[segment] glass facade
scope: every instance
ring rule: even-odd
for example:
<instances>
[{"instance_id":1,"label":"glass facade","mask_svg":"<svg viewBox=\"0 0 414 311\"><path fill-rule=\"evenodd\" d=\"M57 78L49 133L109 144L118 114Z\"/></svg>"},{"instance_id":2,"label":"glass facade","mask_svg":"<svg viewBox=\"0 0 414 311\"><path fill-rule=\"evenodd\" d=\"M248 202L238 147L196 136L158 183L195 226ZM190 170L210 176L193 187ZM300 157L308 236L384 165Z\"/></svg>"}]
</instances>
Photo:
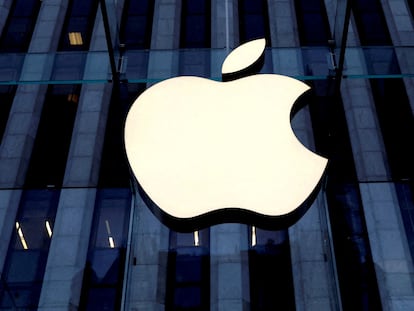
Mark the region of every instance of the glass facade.
<instances>
[{"instance_id":1,"label":"glass facade","mask_svg":"<svg viewBox=\"0 0 414 311\"><path fill-rule=\"evenodd\" d=\"M353 1L295 0L156 0L57 0L52 1L12 0L0 4L0 310L376 310L413 310L414 199L412 138L414 133L414 6L409 0L357 0ZM124 149L124 124L128 111L136 98L155 83L179 75L191 75L221 81L221 64L228 53L241 43L261 37L267 38L263 73L276 73L291 76L308 84L312 89L299 98L291 122L296 136L309 149L329 159L328 169L320 192L305 216L289 228L270 230L247 223L223 223L191 232L180 232L170 229L148 207L141 189L131 173ZM105 2L108 16L101 7Z\"/></svg>"}]
</instances>

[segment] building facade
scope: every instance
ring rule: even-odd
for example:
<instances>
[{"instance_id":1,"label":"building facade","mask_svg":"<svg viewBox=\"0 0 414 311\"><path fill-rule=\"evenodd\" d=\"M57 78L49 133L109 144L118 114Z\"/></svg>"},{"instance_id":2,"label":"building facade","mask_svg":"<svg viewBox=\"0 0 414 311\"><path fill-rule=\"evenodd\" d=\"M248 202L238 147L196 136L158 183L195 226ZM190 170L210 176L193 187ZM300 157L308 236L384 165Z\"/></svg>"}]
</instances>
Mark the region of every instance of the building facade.
<instances>
[{"instance_id":1,"label":"building facade","mask_svg":"<svg viewBox=\"0 0 414 311\"><path fill-rule=\"evenodd\" d=\"M0 310L388 310L414 310L414 183L413 111L414 104L414 2L410 0L149 0L0 0ZM123 142L123 127L128 109L139 94L158 81L181 75L195 75L220 81L222 60L243 41L266 37L267 47L262 72L287 75L308 83L312 89L298 100L303 108L292 118L292 127L303 145L329 159L327 175L320 193L306 214L294 225L283 230L267 230L250 224L224 223L184 234L170 229L151 213L138 191L126 160Z\"/></svg>"}]
</instances>

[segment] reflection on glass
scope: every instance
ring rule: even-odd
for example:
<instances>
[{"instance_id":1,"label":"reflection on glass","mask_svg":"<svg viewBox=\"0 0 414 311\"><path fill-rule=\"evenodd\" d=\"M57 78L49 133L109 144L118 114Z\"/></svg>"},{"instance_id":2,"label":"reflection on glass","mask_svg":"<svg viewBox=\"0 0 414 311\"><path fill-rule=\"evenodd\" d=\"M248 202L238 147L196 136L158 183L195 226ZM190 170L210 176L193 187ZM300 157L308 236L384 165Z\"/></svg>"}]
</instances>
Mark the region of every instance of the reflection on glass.
<instances>
[{"instance_id":1,"label":"reflection on glass","mask_svg":"<svg viewBox=\"0 0 414 311\"><path fill-rule=\"evenodd\" d=\"M68 34L70 45L81 45L83 44L82 35L80 32L69 32Z\"/></svg>"},{"instance_id":2,"label":"reflection on glass","mask_svg":"<svg viewBox=\"0 0 414 311\"><path fill-rule=\"evenodd\" d=\"M198 246L200 245L199 236L199 231L195 231L194 234L194 246Z\"/></svg>"},{"instance_id":3,"label":"reflection on glass","mask_svg":"<svg viewBox=\"0 0 414 311\"><path fill-rule=\"evenodd\" d=\"M119 310L121 301L121 293L125 260L125 255L127 232L129 220L129 210L131 202L131 193L129 189L121 188L116 189L100 189L97 194L90 242L89 245L87 262L85 267L84 276L80 306L80 310Z\"/></svg>"},{"instance_id":4,"label":"reflection on glass","mask_svg":"<svg viewBox=\"0 0 414 311\"><path fill-rule=\"evenodd\" d=\"M256 246L257 243L256 228L257 227L253 226L251 228L251 245L252 247Z\"/></svg>"},{"instance_id":5,"label":"reflection on glass","mask_svg":"<svg viewBox=\"0 0 414 311\"><path fill-rule=\"evenodd\" d=\"M16 227L19 238L23 248L27 250L28 248L22 229L20 226L19 222L16 222Z\"/></svg>"},{"instance_id":6,"label":"reflection on glass","mask_svg":"<svg viewBox=\"0 0 414 311\"><path fill-rule=\"evenodd\" d=\"M32 309L37 308L38 301L49 249L51 239L45 227L46 220L50 223L54 220L60 192L57 190L25 190L22 195L19 209L15 224L15 229L10 244L6 259L5 266L2 273L2 283L0 287L0 309L9 310L13 308L21 310Z\"/></svg>"},{"instance_id":7,"label":"reflection on glass","mask_svg":"<svg viewBox=\"0 0 414 311\"><path fill-rule=\"evenodd\" d=\"M252 226L250 232L251 233L250 240L252 245L248 253L249 257L250 292L251 308L253 310L295 310L295 304L291 262L290 253L289 239L287 230L275 231L263 230Z\"/></svg>"},{"instance_id":8,"label":"reflection on glass","mask_svg":"<svg viewBox=\"0 0 414 311\"><path fill-rule=\"evenodd\" d=\"M49 236L50 238L52 235L52 229L49 221L47 220L45 223L46 229Z\"/></svg>"},{"instance_id":9,"label":"reflection on glass","mask_svg":"<svg viewBox=\"0 0 414 311\"><path fill-rule=\"evenodd\" d=\"M166 310L209 310L210 288L210 270L209 229L202 230L189 233L179 233L174 231L170 231L170 250L168 254L166 292Z\"/></svg>"}]
</instances>

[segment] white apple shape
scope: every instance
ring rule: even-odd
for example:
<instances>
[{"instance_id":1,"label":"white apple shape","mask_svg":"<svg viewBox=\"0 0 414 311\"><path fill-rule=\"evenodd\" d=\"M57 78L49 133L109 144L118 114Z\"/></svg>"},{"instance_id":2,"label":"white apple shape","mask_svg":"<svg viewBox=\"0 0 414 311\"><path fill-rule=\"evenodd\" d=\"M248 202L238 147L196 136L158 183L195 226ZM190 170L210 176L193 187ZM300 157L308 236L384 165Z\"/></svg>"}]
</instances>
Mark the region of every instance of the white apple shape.
<instances>
[{"instance_id":1,"label":"white apple shape","mask_svg":"<svg viewBox=\"0 0 414 311\"><path fill-rule=\"evenodd\" d=\"M131 168L145 196L150 199L153 211L159 207L160 214L174 221L179 226L181 222L191 228L199 227L198 220L208 219L202 226L223 222L243 222L259 225L261 221L267 222L266 226L285 227L293 223L306 211L303 207L319 183L327 165L327 160L309 150L298 141L290 125L291 110L297 98L309 88L306 84L290 77L273 74L256 74L227 82L220 82L193 76L184 76L168 79L150 87L134 102L127 116L125 127L125 142L127 157ZM264 39L250 42L234 50L223 64L223 74L242 70L243 55L252 47L256 56L262 54L264 49ZM255 59L250 56L245 66L250 66Z\"/></svg>"}]
</instances>

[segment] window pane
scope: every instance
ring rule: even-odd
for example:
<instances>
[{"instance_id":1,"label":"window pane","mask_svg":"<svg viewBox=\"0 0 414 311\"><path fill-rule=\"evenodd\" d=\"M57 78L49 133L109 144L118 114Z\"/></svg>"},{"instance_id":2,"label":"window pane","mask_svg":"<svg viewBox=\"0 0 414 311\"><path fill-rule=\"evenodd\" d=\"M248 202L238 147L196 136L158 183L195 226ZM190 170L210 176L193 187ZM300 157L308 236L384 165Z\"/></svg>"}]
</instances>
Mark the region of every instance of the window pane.
<instances>
[{"instance_id":1,"label":"window pane","mask_svg":"<svg viewBox=\"0 0 414 311\"><path fill-rule=\"evenodd\" d=\"M60 193L58 190L27 190L23 192L17 218L16 223L6 259L5 267L2 274L3 288L0 292L0 302L2 307L11 307L16 306L23 309L37 308L38 300L47 260L48 252L51 240L51 232L53 235L53 226ZM50 231L48 231L46 223L48 223Z\"/></svg>"},{"instance_id":2,"label":"window pane","mask_svg":"<svg viewBox=\"0 0 414 311\"><path fill-rule=\"evenodd\" d=\"M0 43L0 50L10 52L24 52L28 49L36 20L39 12L41 1L37 0L15 0L11 8L10 12L1 36Z\"/></svg>"},{"instance_id":3,"label":"window pane","mask_svg":"<svg viewBox=\"0 0 414 311\"><path fill-rule=\"evenodd\" d=\"M180 48L206 48L210 47L210 29L211 25L210 18L211 14L210 9L210 1L206 0L184 0L182 4L181 25L181 31Z\"/></svg>"},{"instance_id":4,"label":"window pane","mask_svg":"<svg viewBox=\"0 0 414 311\"><path fill-rule=\"evenodd\" d=\"M120 43L125 44L125 48L128 50L135 49L149 49L150 45L152 29L152 25L154 6L154 1L148 0L127 0L124 5L124 9L122 22L120 30Z\"/></svg>"},{"instance_id":5,"label":"window pane","mask_svg":"<svg viewBox=\"0 0 414 311\"><path fill-rule=\"evenodd\" d=\"M26 186L31 187L61 186L63 180L72 133L74 121L77 109L78 100L80 93L80 87L76 85L51 85L47 92L37 133L26 179Z\"/></svg>"},{"instance_id":6,"label":"window pane","mask_svg":"<svg viewBox=\"0 0 414 311\"><path fill-rule=\"evenodd\" d=\"M239 0L239 14L240 36L240 41L243 43L255 39L262 38L266 38L266 42L269 47L271 44L270 40L268 11L267 6L267 0Z\"/></svg>"},{"instance_id":7,"label":"window pane","mask_svg":"<svg viewBox=\"0 0 414 311\"><path fill-rule=\"evenodd\" d=\"M87 263L85 267L80 305L79 310L119 310L121 301L122 283L125 264L125 258L127 234L129 219L129 215L131 204L131 193L129 189L117 188L119 189L102 189L98 190L95 204L94 219L92 226L91 238L89 243Z\"/></svg>"},{"instance_id":8,"label":"window pane","mask_svg":"<svg viewBox=\"0 0 414 311\"><path fill-rule=\"evenodd\" d=\"M16 90L16 86L0 86L0 145L2 142L3 136L5 131L11 108L13 101L14 95Z\"/></svg>"},{"instance_id":9,"label":"window pane","mask_svg":"<svg viewBox=\"0 0 414 311\"><path fill-rule=\"evenodd\" d=\"M252 228L251 235L251 247L249 252L250 293L252 310L295 310L295 306L293 282L291 267L290 251L287 231L274 231L264 230L257 228Z\"/></svg>"},{"instance_id":10,"label":"window pane","mask_svg":"<svg viewBox=\"0 0 414 311\"><path fill-rule=\"evenodd\" d=\"M295 0L295 6L299 31L299 35L300 41L302 46L328 46L328 40L331 37L325 8L322 1L318 0Z\"/></svg>"},{"instance_id":11,"label":"window pane","mask_svg":"<svg viewBox=\"0 0 414 311\"><path fill-rule=\"evenodd\" d=\"M108 114L102 158L100 171L99 182L100 187L130 187L130 176L129 165L126 158L124 143L124 126L127 113L130 107L139 94L145 90L146 86L145 84L128 84L122 84L114 87Z\"/></svg>"},{"instance_id":12,"label":"window pane","mask_svg":"<svg viewBox=\"0 0 414 311\"><path fill-rule=\"evenodd\" d=\"M85 51L89 49L90 40L92 33L98 6L98 0L92 0L88 1L82 0L73 0L70 1L60 39L59 46L59 51ZM81 42L76 43L70 40L69 34L74 32L82 33Z\"/></svg>"}]
</instances>

